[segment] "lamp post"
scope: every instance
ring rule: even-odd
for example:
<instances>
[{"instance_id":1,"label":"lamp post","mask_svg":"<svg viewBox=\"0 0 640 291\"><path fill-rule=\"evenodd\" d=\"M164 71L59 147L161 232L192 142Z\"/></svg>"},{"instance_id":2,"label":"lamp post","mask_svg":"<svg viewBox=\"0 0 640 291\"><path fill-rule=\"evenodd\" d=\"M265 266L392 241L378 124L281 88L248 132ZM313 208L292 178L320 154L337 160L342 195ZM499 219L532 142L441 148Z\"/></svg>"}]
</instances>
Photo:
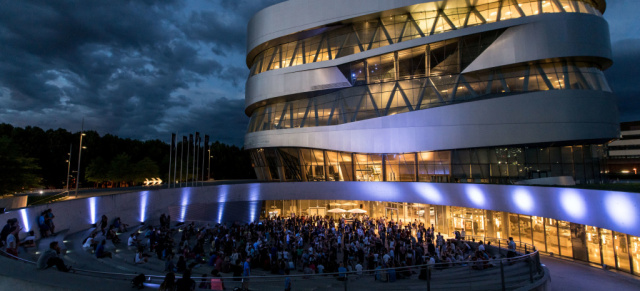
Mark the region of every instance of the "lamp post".
<instances>
[{"instance_id":1,"label":"lamp post","mask_svg":"<svg viewBox=\"0 0 640 291\"><path fill-rule=\"evenodd\" d=\"M208 164L208 178L207 180L209 181L211 177L210 173L210 169L211 159L212 158L211 153L211 149L208 149L208 157L209 155Z\"/></svg>"},{"instance_id":2,"label":"lamp post","mask_svg":"<svg viewBox=\"0 0 640 291\"><path fill-rule=\"evenodd\" d=\"M67 196L69 193L69 187L70 169L71 158L72 148L72 144L70 144L70 150L68 154L68 161L67 159L68 167L67 176L66 188Z\"/></svg>"},{"instance_id":3,"label":"lamp post","mask_svg":"<svg viewBox=\"0 0 640 291\"><path fill-rule=\"evenodd\" d=\"M78 165L76 183L75 196L77 199L78 192L80 171L81 159L81 155L83 147L82 146L83 136L87 135L83 132L83 128L84 120L83 118L82 123L80 139L79 152Z\"/></svg>"}]
</instances>

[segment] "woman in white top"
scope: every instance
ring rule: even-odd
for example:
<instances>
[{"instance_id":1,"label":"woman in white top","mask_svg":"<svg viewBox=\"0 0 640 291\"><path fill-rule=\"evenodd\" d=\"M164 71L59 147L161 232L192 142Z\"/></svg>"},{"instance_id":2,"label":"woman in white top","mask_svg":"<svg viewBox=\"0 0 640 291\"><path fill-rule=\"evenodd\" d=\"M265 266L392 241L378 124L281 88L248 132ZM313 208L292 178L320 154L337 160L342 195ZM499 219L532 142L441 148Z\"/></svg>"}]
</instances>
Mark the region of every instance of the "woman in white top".
<instances>
[{"instance_id":1,"label":"woman in white top","mask_svg":"<svg viewBox=\"0 0 640 291\"><path fill-rule=\"evenodd\" d=\"M18 243L19 245L18 238L19 231L23 229L20 227L18 227L8 235L6 241L6 252L12 255L17 256L18 254Z\"/></svg>"}]
</instances>

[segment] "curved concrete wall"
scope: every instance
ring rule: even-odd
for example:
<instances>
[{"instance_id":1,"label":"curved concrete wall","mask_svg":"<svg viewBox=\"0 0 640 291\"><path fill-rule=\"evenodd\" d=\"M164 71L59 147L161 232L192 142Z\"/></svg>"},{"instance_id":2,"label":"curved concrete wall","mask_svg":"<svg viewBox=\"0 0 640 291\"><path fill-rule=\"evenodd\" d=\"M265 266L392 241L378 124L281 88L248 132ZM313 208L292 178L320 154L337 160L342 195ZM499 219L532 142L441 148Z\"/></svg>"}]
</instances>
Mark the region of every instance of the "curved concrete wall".
<instances>
[{"instance_id":1,"label":"curved concrete wall","mask_svg":"<svg viewBox=\"0 0 640 291\"><path fill-rule=\"evenodd\" d=\"M245 112L249 116L255 107L272 99L283 96L323 90L327 88L342 88L351 86L341 72L337 69L338 65L360 60L379 55L422 45L498 29L508 28L499 39L474 61L463 73L485 69L533 61L570 57L588 58L605 68L611 65L611 50L608 24L603 18L593 15L574 13L555 13L513 19L457 30L402 42L332 60L295 66L264 72L251 77L246 81Z\"/></svg>"},{"instance_id":2,"label":"curved concrete wall","mask_svg":"<svg viewBox=\"0 0 640 291\"><path fill-rule=\"evenodd\" d=\"M543 91L444 106L333 126L273 130L249 133L245 135L245 148L280 147L302 147L361 153L398 153L499 146L542 143L549 142L589 140L609 140L619 136L618 113L614 95L610 93L580 90L566 90L562 91Z\"/></svg>"},{"instance_id":3,"label":"curved concrete wall","mask_svg":"<svg viewBox=\"0 0 640 291\"><path fill-rule=\"evenodd\" d=\"M0 222L16 217L23 226L28 223L27 229L37 230L31 221L35 221L36 215L50 206L56 216L55 221L58 230L68 229L70 233L88 229L104 213L111 219L120 216L123 222L131 224L142 221L157 223L160 213L168 213L171 206L183 206L185 218L191 216L190 212L198 205L219 205L207 208L212 217L225 216L225 203L246 203L247 207L256 209L242 213L247 217L225 218L223 222L257 219L256 210L260 211L260 200L353 200L419 203L466 207L538 216L604 228L640 237L640 194L633 193L566 188L454 183L381 182L294 182L290 183L256 183L223 185L195 188L179 188L137 192L60 202L47 206L31 207L0 214ZM173 220L180 220L179 216L172 216ZM211 219L210 223L217 223L216 219Z\"/></svg>"}]
</instances>

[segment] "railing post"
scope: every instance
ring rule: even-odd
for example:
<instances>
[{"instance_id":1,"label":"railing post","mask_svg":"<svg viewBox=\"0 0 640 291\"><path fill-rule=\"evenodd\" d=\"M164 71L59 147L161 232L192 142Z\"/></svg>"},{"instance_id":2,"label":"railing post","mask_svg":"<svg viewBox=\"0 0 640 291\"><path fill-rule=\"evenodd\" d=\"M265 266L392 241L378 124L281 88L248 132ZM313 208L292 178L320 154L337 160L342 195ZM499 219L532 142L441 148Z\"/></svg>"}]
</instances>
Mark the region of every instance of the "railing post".
<instances>
[{"instance_id":1,"label":"railing post","mask_svg":"<svg viewBox=\"0 0 640 291\"><path fill-rule=\"evenodd\" d=\"M533 261L530 256L529 258L528 256L529 266L529 270L530 282L532 283L534 282L533 273Z\"/></svg>"},{"instance_id":2,"label":"railing post","mask_svg":"<svg viewBox=\"0 0 640 291\"><path fill-rule=\"evenodd\" d=\"M431 280L431 271L430 266L427 266L427 291L430 291L431 289L430 278Z\"/></svg>"},{"instance_id":3,"label":"railing post","mask_svg":"<svg viewBox=\"0 0 640 291\"><path fill-rule=\"evenodd\" d=\"M345 273L344 282L344 291L347 291L348 289L348 283L347 285L348 281L348 278L346 274Z\"/></svg>"},{"instance_id":4,"label":"railing post","mask_svg":"<svg viewBox=\"0 0 640 291\"><path fill-rule=\"evenodd\" d=\"M501 284L502 286L502 291L506 291L506 287L504 273L504 267L502 259L500 262Z\"/></svg>"}]
</instances>

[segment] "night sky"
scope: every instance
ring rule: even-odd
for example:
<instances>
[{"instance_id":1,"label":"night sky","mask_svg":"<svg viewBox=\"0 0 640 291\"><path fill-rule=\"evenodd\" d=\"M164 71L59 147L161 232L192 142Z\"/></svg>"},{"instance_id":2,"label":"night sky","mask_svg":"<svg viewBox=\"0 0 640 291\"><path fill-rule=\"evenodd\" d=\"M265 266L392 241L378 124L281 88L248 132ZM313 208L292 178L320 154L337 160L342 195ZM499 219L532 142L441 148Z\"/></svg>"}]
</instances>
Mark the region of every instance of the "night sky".
<instances>
[{"instance_id":1,"label":"night sky","mask_svg":"<svg viewBox=\"0 0 640 291\"><path fill-rule=\"evenodd\" d=\"M0 121L17 126L37 126L46 129L64 128L73 132L80 131L81 120L85 118L85 129L95 130L102 134L110 133L127 138L168 140L171 132L186 134L198 131L210 135L212 139L241 146L248 121L244 113L244 85L249 71L245 65L247 23L254 12L283 0L133 0L129 1L59 0L0 0ZM611 86L618 95L622 121L640 120L640 24L635 15L640 9L640 0L609 0L605 16L610 24L615 64L606 73Z\"/></svg>"}]
</instances>

